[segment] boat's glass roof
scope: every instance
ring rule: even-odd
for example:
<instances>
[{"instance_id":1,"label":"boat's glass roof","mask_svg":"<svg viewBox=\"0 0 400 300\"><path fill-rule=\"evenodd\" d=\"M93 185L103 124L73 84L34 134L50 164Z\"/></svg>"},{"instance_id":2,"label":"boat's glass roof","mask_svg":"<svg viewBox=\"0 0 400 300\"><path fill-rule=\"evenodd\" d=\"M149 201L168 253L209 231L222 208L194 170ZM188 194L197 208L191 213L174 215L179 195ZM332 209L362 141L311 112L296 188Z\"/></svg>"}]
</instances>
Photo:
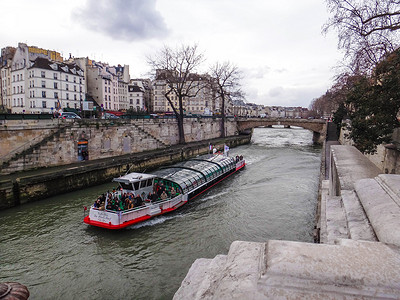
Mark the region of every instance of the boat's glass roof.
<instances>
[{"instance_id":1,"label":"boat's glass roof","mask_svg":"<svg viewBox=\"0 0 400 300\"><path fill-rule=\"evenodd\" d=\"M183 190L190 190L223 173L228 166L234 167L235 163L234 158L218 155L211 158L208 156L203 156L177 164L172 167L163 168L154 172L158 177L164 178L162 179L172 181L180 185Z\"/></svg>"}]
</instances>

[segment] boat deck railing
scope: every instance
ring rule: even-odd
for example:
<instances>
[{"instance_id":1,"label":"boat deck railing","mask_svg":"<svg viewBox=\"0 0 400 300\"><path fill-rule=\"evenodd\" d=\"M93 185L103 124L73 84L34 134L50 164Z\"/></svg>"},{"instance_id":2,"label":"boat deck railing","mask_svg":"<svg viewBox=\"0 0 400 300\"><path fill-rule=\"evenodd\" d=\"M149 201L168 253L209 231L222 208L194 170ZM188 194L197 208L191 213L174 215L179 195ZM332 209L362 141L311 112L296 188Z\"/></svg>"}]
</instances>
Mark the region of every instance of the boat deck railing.
<instances>
[{"instance_id":1,"label":"boat deck railing","mask_svg":"<svg viewBox=\"0 0 400 300\"><path fill-rule=\"evenodd\" d=\"M120 213L124 214L132 212L137 211L143 210L150 207L162 205L172 201L178 199L178 197L182 197L182 194L176 194L178 195L173 198L168 198L164 200L148 201L150 202L145 201L143 205L129 209L122 210L118 211L105 209L101 210L103 209L95 208L92 204L92 209L100 211L105 211L105 212L118 214Z\"/></svg>"}]
</instances>

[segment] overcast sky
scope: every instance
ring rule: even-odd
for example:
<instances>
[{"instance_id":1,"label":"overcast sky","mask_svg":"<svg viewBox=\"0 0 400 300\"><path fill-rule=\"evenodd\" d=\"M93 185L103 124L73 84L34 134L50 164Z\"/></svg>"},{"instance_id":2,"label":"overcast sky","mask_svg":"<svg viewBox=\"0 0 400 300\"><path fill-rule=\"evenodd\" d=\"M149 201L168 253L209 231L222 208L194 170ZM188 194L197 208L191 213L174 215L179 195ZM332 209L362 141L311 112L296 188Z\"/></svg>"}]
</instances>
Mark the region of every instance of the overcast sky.
<instances>
[{"instance_id":1,"label":"overcast sky","mask_svg":"<svg viewBox=\"0 0 400 300\"><path fill-rule=\"evenodd\" d=\"M17 46L18 42L24 42L29 45L59 51L65 59L71 54L76 57L84 57L117 65L129 65L132 78L147 77L150 70L145 58L167 45L173 48L182 44L189 45L196 43L206 59L202 72L216 62L229 61L239 67L243 72L242 88L246 94L246 101L264 105L299 106L308 107L312 99L321 96L331 85L335 72L334 67L341 58L334 33L327 36L321 35L321 28L328 17L325 4L323 0L157 0L15 0L2 1L0 23L2 30L0 37L0 47Z\"/></svg>"}]
</instances>

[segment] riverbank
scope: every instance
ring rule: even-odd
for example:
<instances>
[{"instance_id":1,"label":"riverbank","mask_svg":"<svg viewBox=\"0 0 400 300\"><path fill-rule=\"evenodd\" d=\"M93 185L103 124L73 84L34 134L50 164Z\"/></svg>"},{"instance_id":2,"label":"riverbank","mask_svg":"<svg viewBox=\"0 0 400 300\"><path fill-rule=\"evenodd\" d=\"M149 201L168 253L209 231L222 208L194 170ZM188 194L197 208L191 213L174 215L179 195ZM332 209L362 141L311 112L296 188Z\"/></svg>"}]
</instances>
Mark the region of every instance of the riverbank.
<instances>
[{"instance_id":1,"label":"riverbank","mask_svg":"<svg viewBox=\"0 0 400 300\"><path fill-rule=\"evenodd\" d=\"M171 164L200 155L208 153L210 143L222 151L224 143L231 148L250 143L251 135L240 135L198 142L188 143L184 145L175 145L160 149L94 160L84 161L77 163L55 167L47 168L42 168L30 171L11 174L0 177L0 210L31 202L36 201L49 197L100 184L111 181L114 178L126 173L127 171L136 172L148 172L160 166Z\"/></svg>"}]
</instances>

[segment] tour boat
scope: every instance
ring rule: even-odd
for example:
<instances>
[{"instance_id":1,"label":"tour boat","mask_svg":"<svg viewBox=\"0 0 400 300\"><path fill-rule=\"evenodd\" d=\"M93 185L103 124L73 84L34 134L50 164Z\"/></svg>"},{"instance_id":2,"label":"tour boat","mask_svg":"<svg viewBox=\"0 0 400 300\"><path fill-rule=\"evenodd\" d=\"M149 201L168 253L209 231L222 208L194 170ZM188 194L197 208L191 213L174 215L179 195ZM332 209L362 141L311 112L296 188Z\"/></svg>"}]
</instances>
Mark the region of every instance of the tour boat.
<instances>
[{"instance_id":1,"label":"tour boat","mask_svg":"<svg viewBox=\"0 0 400 300\"><path fill-rule=\"evenodd\" d=\"M89 215L84 217L84 221L86 224L109 229L121 229L147 220L156 216L176 210L192 199L234 173L245 167L245 161L241 156L229 157L223 154L214 154L213 157L192 159L180 164L160 169L153 174L137 173L130 173L112 180L120 185L119 187L111 192L104 193L96 206L96 202L89 208ZM122 202L121 200L130 205L136 201L135 206L128 209L126 207L115 208L116 203ZM111 201L114 205L114 209L111 209ZM98 204L103 200L103 204Z\"/></svg>"}]
</instances>

